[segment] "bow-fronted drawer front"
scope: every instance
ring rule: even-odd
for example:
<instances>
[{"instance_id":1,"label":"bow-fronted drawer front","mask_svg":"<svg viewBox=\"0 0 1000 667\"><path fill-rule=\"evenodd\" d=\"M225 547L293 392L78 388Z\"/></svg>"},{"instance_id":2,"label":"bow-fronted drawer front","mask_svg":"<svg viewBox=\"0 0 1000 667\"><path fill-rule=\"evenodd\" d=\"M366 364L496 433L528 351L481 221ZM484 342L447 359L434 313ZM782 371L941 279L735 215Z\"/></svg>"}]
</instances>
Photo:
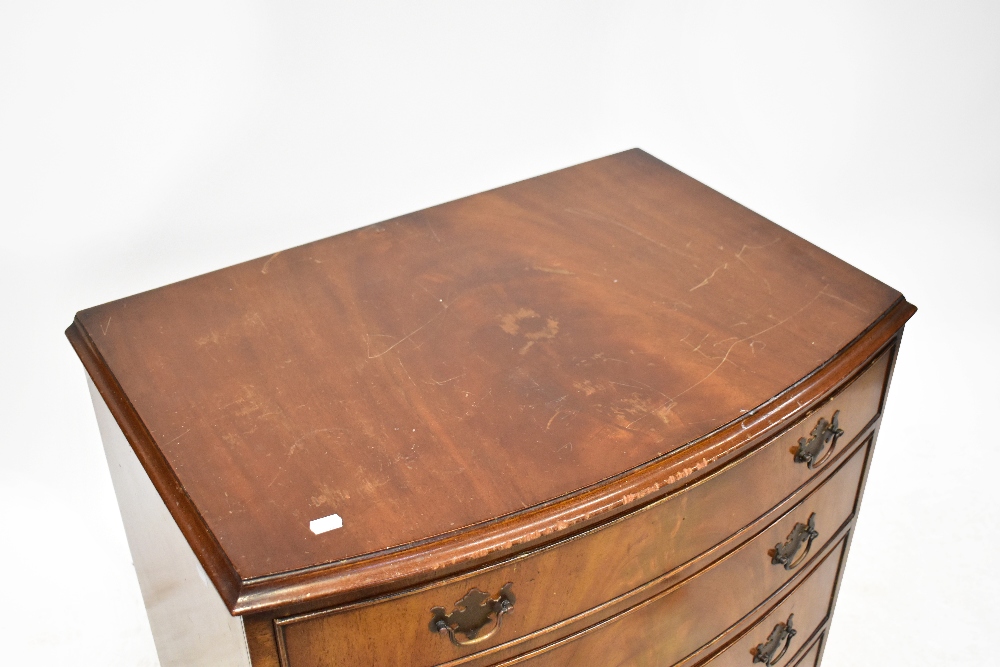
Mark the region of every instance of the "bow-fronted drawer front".
<instances>
[{"instance_id":1,"label":"bow-fronted drawer front","mask_svg":"<svg viewBox=\"0 0 1000 667\"><path fill-rule=\"evenodd\" d=\"M805 653L798 660L795 664L795 667L817 667L822 647L823 635L821 634L813 640L812 644Z\"/></svg>"},{"instance_id":2,"label":"bow-fronted drawer front","mask_svg":"<svg viewBox=\"0 0 1000 667\"><path fill-rule=\"evenodd\" d=\"M654 595L649 584L711 550L715 554L693 568L700 569L729 550L730 555L684 585L678 595L687 625L669 631L688 633L691 637L662 644L682 657L722 631L748 612L783 584L851 517L868 447L861 447L845 462L853 443L877 415L891 353L886 351L846 387L781 434L721 470L635 512L553 545L487 568L393 596L275 620L280 658L285 667L329 667L334 665L387 664L435 665L455 661L484 650L501 658L516 651L523 636L569 625L565 622L576 617L600 618L593 610L629 596ZM836 467L838 471L790 512L797 491L818 476L828 476ZM812 440L811 461L795 460L800 449ZM783 517L734 553L736 547L779 516ZM731 609L719 599L735 594ZM730 583L749 579L737 589Z\"/></svg>"},{"instance_id":3,"label":"bow-fronted drawer front","mask_svg":"<svg viewBox=\"0 0 1000 667\"><path fill-rule=\"evenodd\" d=\"M702 664L706 667L753 667L757 665L780 667L791 665L798 667L814 667L819 656L820 644L816 636L820 628L828 619L832 604L837 574L842 560L842 549L838 548L831 552L808 577L755 624L728 644L713 658Z\"/></svg>"},{"instance_id":4,"label":"bow-fronted drawer front","mask_svg":"<svg viewBox=\"0 0 1000 667\"><path fill-rule=\"evenodd\" d=\"M755 643L741 654L749 667L756 654L748 650L764 644L759 654L775 664L793 654L822 620L828 606L854 503L868 447L862 447L822 486L753 539L690 578L635 605L620 614L502 664L524 664L533 667L551 667L583 664L606 665L693 665L701 662L741 635L739 628L764 614L768 620L776 616L768 611L786 591L796 587L795 598L804 602L787 607L783 622L793 613L795 618L773 633L777 620L763 631L758 627L751 636ZM810 516L815 516L819 535L813 548L792 571L771 562L775 544L782 541Z\"/></svg>"}]
</instances>

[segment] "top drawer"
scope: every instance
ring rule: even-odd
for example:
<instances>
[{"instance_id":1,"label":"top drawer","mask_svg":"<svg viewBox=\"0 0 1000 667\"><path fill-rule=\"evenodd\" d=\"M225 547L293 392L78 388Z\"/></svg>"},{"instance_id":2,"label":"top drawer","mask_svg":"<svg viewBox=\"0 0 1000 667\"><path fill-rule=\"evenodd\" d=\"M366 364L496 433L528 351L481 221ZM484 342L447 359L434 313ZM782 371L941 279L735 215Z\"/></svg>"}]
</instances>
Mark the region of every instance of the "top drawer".
<instances>
[{"instance_id":1,"label":"top drawer","mask_svg":"<svg viewBox=\"0 0 1000 667\"><path fill-rule=\"evenodd\" d=\"M878 414L892 349L882 353L866 370L833 397L769 442L711 475L641 509L553 545L474 572L389 597L275 620L282 665L289 667L373 664L436 665L503 644L574 616L624 594L714 548L780 504L847 447ZM437 618L453 625L452 633L432 631L437 607ZM499 619L496 612L509 607Z\"/></svg>"}]
</instances>

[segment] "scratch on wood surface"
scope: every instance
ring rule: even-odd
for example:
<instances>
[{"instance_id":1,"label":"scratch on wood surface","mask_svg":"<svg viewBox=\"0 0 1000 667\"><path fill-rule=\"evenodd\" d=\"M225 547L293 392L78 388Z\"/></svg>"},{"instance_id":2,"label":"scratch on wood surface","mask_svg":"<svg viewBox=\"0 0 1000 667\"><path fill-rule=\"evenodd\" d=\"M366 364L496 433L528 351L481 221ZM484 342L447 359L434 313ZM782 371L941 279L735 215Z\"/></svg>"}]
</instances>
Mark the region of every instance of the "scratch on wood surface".
<instances>
[{"instance_id":1,"label":"scratch on wood surface","mask_svg":"<svg viewBox=\"0 0 1000 667\"><path fill-rule=\"evenodd\" d=\"M676 399L692 390L708 379L717 372L728 359L729 355L736 346L743 342L754 339L789 321L804 311L818 299L821 295L825 294L826 284L820 291L803 306L783 319L755 333L740 339L736 341L729 347L719 363L706 375L697 382L678 394L674 398Z\"/></svg>"},{"instance_id":2,"label":"scratch on wood surface","mask_svg":"<svg viewBox=\"0 0 1000 667\"><path fill-rule=\"evenodd\" d=\"M242 396L224 405L216 408L221 411L234 406L239 406L239 409L233 413L234 416L241 417L247 416L265 409L269 409L266 399L260 396L256 391L253 385L245 384L241 386Z\"/></svg>"},{"instance_id":3,"label":"scratch on wood surface","mask_svg":"<svg viewBox=\"0 0 1000 667\"><path fill-rule=\"evenodd\" d=\"M258 328L266 330L267 327L262 318L258 312L253 312L244 316L244 326L248 328Z\"/></svg>"},{"instance_id":4,"label":"scratch on wood surface","mask_svg":"<svg viewBox=\"0 0 1000 667\"><path fill-rule=\"evenodd\" d=\"M550 427L552 423L556 418L562 411L562 409L558 409L552 416L548 421L546 425L545 430L549 430Z\"/></svg>"},{"instance_id":5,"label":"scratch on wood surface","mask_svg":"<svg viewBox=\"0 0 1000 667\"><path fill-rule=\"evenodd\" d=\"M570 208L563 209L567 212L601 222L619 227L651 243L677 255L693 260L698 258L675 248L667 245L650 237L635 229L609 218L582 209Z\"/></svg>"},{"instance_id":6,"label":"scratch on wood surface","mask_svg":"<svg viewBox=\"0 0 1000 667\"><path fill-rule=\"evenodd\" d=\"M336 509L338 505L351 498L350 493L346 491L332 487L326 484L321 484L318 489L318 495L311 497L310 502L313 506L318 507L322 505L326 505Z\"/></svg>"},{"instance_id":7,"label":"scratch on wood surface","mask_svg":"<svg viewBox=\"0 0 1000 667\"><path fill-rule=\"evenodd\" d=\"M676 401L673 399L668 397L665 401L648 410L642 415L625 426L625 430L630 430L633 425L641 421L654 414L660 415L660 419L665 423L669 423L666 414L670 412L676 405Z\"/></svg>"},{"instance_id":8,"label":"scratch on wood surface","mask_svg":"<svg viewBox=\"0 0 1000 667\"><path fill-rule=\"evenodd\" d=\"M699 341L698 345L693 347L692 351L696 352L700 350L701 347L708 338L710 334L706 334L701 341Z\"/></svg>"},{"instance_id":9,"label":"scratch on wood surface","mask_svg":"<svg viewBox=\"0 0 1000 667\"><path fill-rule=\"evenodd\" d=\"M108 329L109 329L112 317L110 315L109 318L106 324L102 326L101 325L102 335L106 336Z\"/></svg>"},{"instance_id":10,"label":"scratch on wood surface","mask_svg":"<svg viewBox=\"0 0 1000 667\"><path fill-rule=\"evenodd\" d=\"M448 309L448 304L442 303L442 309L423 324L401 338L382 352L372 355L370 351L370 336L366 334L367 358L374 359L383 356L400 344L408 340L414 335L429 325Z\"/></svg>"},{"instance_id":11,"label":"scratch on wood surface","mask_svg":"<svg viewBox=\"0 0 1000 667\"><path fill-rule=\"evenodd\" d=\"M399 363L402 369L413 386L417 386L416 384L408 372L408 371L404 365L401 358L397 356L397 360Z\"/></svg>"},{"instance_id":12,"label":"scratch on wood surface","mask_svg":"<svg viewBox=\"0 0 1000 667\"><path fill-rule=\"evenodd\" d=\"M813 297L800 308L783 319L776 322L761 330L742 338L736 339L728 348L717 365L710 370L705 376L687 388L627 425L624 429L629 430L633 425L666 407L669 412L677 403L677 399L694 389L714 375L728 360L729 355L736 346L747 341L751 341L750 346L752 353L756 354L755 345L765 346L766 342L755 340L760 336L784 324L804 311L823 295L829 295L826 291L826 284ZM689 345L686 340L686 336L680 340ZM701 345L701 341L698 346L693 349L697 350ZM718 359L718 357L708 357L712 359ZM746 324L742 322L738 324Z\"/></svg>"},{"instance_id":13,"label":"scratch on wood surface","mask_svg":"<svg viewBox=\"0 0 1000 667\"><path fill-rule=\"evenodd\" d=\"M195 339L195 343L200 347L204 347L210 343L215 344L219 344L221 338L219 334L215 330L211 330L209 334Z\"/></svg>"},{"instance_id":14,"label":"scratch on wood surface","mask_svg":"<svg viewBox=\"0 0 1000 667\"><path fill-rule=\"evenodd\" d=\"M732 340L739 340L739 336L732 336L721 340L713 344L713 347L716 347L725 343ZM739 324L746 324L744 323L736 323Z\"/></svg>"},{"instance_id":15,"label":"scratch on wood surface","mask_svg":"<svg viewBox=\"0 0 1000 667\"><path fill-rule=\"evenodd\" d=\"M689 292L693 292L697 289L706 285L711 281L720 270L728 270L728 263L724 263L723 265L713 270L709 276L705 278L702 282L695 286L690 289Z\"/></svg>"},{"instance_id":16,"label":"scratch on wood surface","mask_svg":"<svg viewBox=\"0 0 1000 667\"><path fill-rule=\"evenodd\" d=\"M618 386L629 388L638 389L649 388L649 385L642 386L634 385L620 382L610 381L609 379L608 384Z\"/></svg>"},{"instance_id":17,"label":"scratch on wood surface","mask_svg":"<svg viewBox=\"0 0 1000 667\"><path fill-rule=\"evenodd\" d=\"M782 239L777 238L772 241L763 245L755 246L744 244L739 252L734 256L738 261L742 263L744 267L763 282L767 290L768 295L772 293L771 287L769 281L750 266L743 257L743 253L747 250L752 250L765 248L775 244Z\"/></svg>"},{"instance_id":18,"label":"scratch on wood surface","mask_svg":"<svg viewBox=\"0 0 1000 667\"><path fill-rule=\"evenodd\" d=\"M659 394L666 398L667 396L666 394L650 385L645 383L638 380L632 379L631 381L636 383L642 387ZM613 385L617 383L612 382Z\"/></svg>"},{"instance_id":19,"label":"scratch on wood surface","mask_svg":"<svg viewBox=\"0 0 1000 667\"><path fill-rule=\"evenodd\" d=\"M269 257L269 258L264 264L261 269L261 273L266 275L268 272L270 263L283 251L278 251Z\"/></svg>"},{"instance_id":20,"label":"scratch on wood surface","mask_svg":"<svg viewBox=\"0 0 1000 667\"><path fill-rule=\"evenodd\" d=\"M439 243L441 243L441 241L434 229L431 225L430 222L425 220L425 224L433 236L435 240Z\"/></svg>"},{"instance_id":21,"label":"scratch on wood surface","mask_svg":"<svg viewBox=\"0 0 1000 667\"><path fill-rule=\"evenodd\" d=\"M191 431L189 430L191 429L187 429L177 436L173 438L169 441L163 444L162 447L164 447L173 443L177 441L182 437Z\"/></svg>"},{"instance_id":22,"label":"scratch on wood surface","mask_svg":"<svg viewBox=\"0 0 1000 667\"><path fill-rule=\"evenodd\" d=\"M689 333L679 341L690 347L693 353L697 353L707 358L712 359L716 358L701 349L702 347L711 335L710 333L706 333L697 345L692 345L686 338L691 334Z\"/></svg>"},{"instance_id":23,"label":"scratch on wood surface","mask_svg":"<svg viewBox=\"0 0 1000 667\"><path fill-rule=\"evenodd\" d=\"M492 387L486 394L477 398L472 402L471 407L474 408L478 407L481 402L487 398L490 398L492 394ZM466 397L468 397L468 392L466 392Z\"/></svg>"},{"instance_id":24,"label":"scratch on wood surface","mask_svg":"<svg viewBox=\"0 0 1000 667\"><path fill-rule=\"evenodd\" d=\"M630 363L629 362L616 358L606 357L604 352L600 352L593 355L591 359L600 361L604 362L611 361L626 364Z\"/></svg>"},{"instance_id":25,"label":"scratch on wood surface","mask_svg":"<svg viewBox=\"0 0 1000 667\"><path fill-rule=\"evenodd\" d=\"M550 267L546 267L532 266L531 269L542 272L564 275L574 276L575 274L567 270L558 268Z\"/></svg>"},{"instance_id":26,"label":"scratch on wood surface","mask_svg":"<svg viewBox=\"0 0 1000 667\"><path fill-rule=\"evenodd\" d=\"M460 378L465 376L465 373L446 379L447 380L438 381L431 377L430 381L425 381L426 384L434 384L440 386L452 381Z\"/></svg>"},{"instance_id":27,"label":"scratch on wood surface","mask_svg":"<svg viewBox=\"0 0 1000 667\"><path fill-rule=\"evenodd\" d=\"M321 433L335 431L345 432L346 429L334 427L318 429L309 432L303 435L295 441L293 443L289 449L288 456L292 455L299 449L303 449L304 447L301 443L308 438Z\"/></svg>"},{"instance_id":28,"label":"scratch on wood surface","mask_svg":"<svg viewBox=\"0 0 1000 667\"><path fill-rule=\"evenodd\" d=\"M433 299L440 303L444 301L429 290L422 284L418 280L412 281Z\"/></svg>"},{"instance_id":29,"label":"scratch on wood surface","mask_svg":"<svg viewBox=\"0 0 1000 667\"><path fill-rule=\"evenodd\" d=\"M487 556L492 553L507 551L518 545L532 542L553 533L564 531L575 525L589 521L595 517L606 513L614 507L626 505L656 492L665 486L676 483L705 468L717 461L721 455L708 458L704 458L690 466L685 467L660 482L655 482L633 493L623 495L616 499L612 506L594 509L558 520L520 536L487 545L472 553L456 556L447 560L436 561L433 565L433 570L447 567L464 560L473 561ZM571 448L573 443L567 443ZM565 444L560 450L566 448Z\"/></svg>"},{"instance_id":30,"label":"scratch on wood surface","mask_svg":"<svg viewBox=\"0 0 1000 667\"><path fill-rule=\"evenodd\" d=\"M224 410L235 405L243 405L254 400L255 398L255 392L252 385L242 385L241 390L242 396L217 408L220 411ZM245 410L238 413L241 416L251 412L258 407L257 403L253 401L253 407L249 410Z\"/></svg>"},{"instance_id":31,"label":"scratch on wood surface","mask_svg":"<svg viewBox=\"0 0 1000 667\"><path fill-rule=\"evenodd\" d=\"M823 293L828 297L844 303L849 306L858 310L863 313L868 313L868 310L859 306L848 300L830 293L828 292Z\"/></svg>"},{"instance_id":32,"label":"scratch on wood surface","mask_svg":"<svg viewBox=\"0 0 1000 667\"><path fill-rule=\"evenodd\" d=\"M389 478L385 477L384 479L375 479L373 480L365 478L361 478L362 491L369 495L372 495L376 493L379 487L384 486L389 483ZM359 467L359 473L364 474L364 470Z\"/></svg>"}]
</instances>

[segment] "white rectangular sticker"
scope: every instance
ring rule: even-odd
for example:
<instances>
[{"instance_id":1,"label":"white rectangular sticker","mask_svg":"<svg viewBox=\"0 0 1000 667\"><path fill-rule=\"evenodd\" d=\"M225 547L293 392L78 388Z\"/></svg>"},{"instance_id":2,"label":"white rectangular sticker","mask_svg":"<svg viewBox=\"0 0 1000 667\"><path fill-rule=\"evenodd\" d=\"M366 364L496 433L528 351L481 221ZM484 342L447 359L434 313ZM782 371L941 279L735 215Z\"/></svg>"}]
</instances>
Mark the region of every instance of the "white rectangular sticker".
<instances>
[{"instance_id":1,"label":"white rectangular sticker","mask_svg":"<svg viewBox=\"0 0 1000 667\"><path fill-rule=\"evenodd\" d=\"M344 525L342 519L338 514L333 514L322 518L311 521L309 525L311 531L317 535L340 528Z\"/></svg>"}]
</instances>

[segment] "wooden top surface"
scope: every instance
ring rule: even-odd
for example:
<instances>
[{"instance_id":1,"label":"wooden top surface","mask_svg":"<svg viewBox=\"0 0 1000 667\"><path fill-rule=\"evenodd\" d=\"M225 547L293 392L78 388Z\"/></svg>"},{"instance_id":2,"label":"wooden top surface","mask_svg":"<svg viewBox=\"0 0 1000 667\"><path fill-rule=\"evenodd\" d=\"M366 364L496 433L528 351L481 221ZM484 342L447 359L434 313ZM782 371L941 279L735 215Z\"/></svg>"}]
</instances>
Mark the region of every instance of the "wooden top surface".
<instances>
[{"instance_id":1,"label":"wooden top surface","mask_svg":"<svg viewBox=\"0 0 1000 667\"><path fill-rule=\"evenodd\" d=\"M575 493L650 461L745 415L826 363L901 299L901 294L639 150L632 150L312 243L80 312L68 333L115 413L147 469L177 517L194 507L182 529L206 534L198 553L217 550L241 581L326 564L432 538L451 539L470 527ZM344 527L315 536L309 521L337 512Z\"/></svg>"}]
</instances>

